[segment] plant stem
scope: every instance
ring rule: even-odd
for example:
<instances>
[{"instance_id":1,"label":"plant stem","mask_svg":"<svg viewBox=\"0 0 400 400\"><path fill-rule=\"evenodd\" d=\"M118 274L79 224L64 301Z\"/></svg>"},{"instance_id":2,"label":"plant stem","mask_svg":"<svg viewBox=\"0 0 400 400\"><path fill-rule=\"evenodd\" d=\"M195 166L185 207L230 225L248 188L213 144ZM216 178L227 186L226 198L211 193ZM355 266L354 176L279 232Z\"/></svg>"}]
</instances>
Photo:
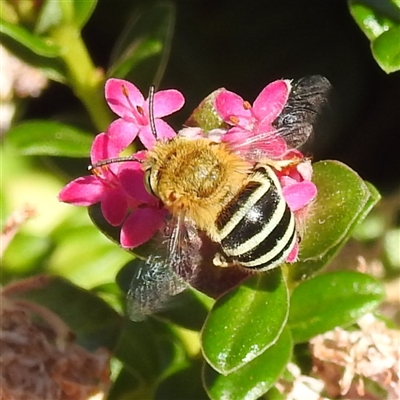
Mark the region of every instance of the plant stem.
<instances>
[{"instance_id":1,"label":"plant stem","mask_svg":"<svg viewBox=\"0 0 400 400\"><path fill-rule=\"evenodd\" d=\"M111 113L104 100L104 94L103 89L105 80L103 71L95 67L89 55L78 28L72 25L64 25L52 31L52 37L63 49L61 56L66 65L69 83L76 96L82 101L98 131L104 131L112 120Z\"/></svg>"}]
</instances>

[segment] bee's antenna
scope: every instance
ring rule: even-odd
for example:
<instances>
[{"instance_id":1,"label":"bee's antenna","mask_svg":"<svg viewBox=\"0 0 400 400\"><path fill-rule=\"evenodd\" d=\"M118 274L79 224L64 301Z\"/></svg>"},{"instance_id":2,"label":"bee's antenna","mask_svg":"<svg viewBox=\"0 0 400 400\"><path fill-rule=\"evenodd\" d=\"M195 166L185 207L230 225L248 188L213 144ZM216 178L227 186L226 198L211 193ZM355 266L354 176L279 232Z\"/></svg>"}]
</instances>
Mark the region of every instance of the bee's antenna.
<instances>
[{"instance_id":1,"label":"bee's antenna","mask_svg":"<svg viewBox=\"0 0 400 400\"><path fill-rule=\"evenodd\" d=\"M143 161L131 156L127 156L125 157L118 157L102 160L88 166L88 170L91 171L97 168L105 166L111 164L115 163L122 162L136 161L141 163Z\"/></svg>"},{"instance_id":2,"label":"bee's antenna","mask_svg":"<svg viewBox=\"0 0 400 400\"><path fill-rule=\"evenodd\" d=\"M154 137L157 138L157 133L155 124L154 109L154 100L155 86L153 85L151 85L149 89L149 96L148 94L149 102L149 119L151 131Z\"/></svg>"},{"instance_id":3,"label":"bee's antenna","mask_svg":"<svg viewBox=\"0 0 400 400\"><path fill-rule=\"evenodd\" d=\"M136 161L141 163L144 161L131 156L125 157L117 157L99 161L93 164L88 166L88 170L96 173L95 169L111 164L121 162ZM154 100L155 86L151 85L149 89L149 96L148 94L149 102L149 119L151 131L155 138L157 138L157 132L155 124L154 109ZM129 94L125 86L122 86L123 93L127 98L129 102Z\"/></svg>"}]
</instances>

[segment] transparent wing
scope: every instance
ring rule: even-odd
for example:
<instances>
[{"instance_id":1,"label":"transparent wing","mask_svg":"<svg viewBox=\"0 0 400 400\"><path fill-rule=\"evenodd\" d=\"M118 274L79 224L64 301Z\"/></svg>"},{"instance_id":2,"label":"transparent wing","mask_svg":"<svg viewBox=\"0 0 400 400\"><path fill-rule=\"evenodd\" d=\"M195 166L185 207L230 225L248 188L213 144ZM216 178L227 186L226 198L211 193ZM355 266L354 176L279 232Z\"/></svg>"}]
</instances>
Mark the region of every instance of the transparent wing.
<instances>
[{"instance_id":1,"label":"transparent wing","mask_svg":"<svg viewBox=\"0 0 400 400\"><path fill-rule=\"evenodd\" d=\"M183 291L187 286L184 280L177 275L172 269L169 260L164 257L157 255L151 255L139 266L133 279L127 295L127 302L128 314L133 321L139 321L143 320L148 316L165 309L173 297Z\"/></svg>"},{"instance_id":2,"label":"transparent wing","mask_svg":"<svg viewBox=\"0 0 400 400\"><path fill-rule=\"evenodd\" d=\"M272 130L265 132L261 132L244 140L240 140L232 143L232 150L250 160L254 161L265 157L274 159L276 155L280 155L282 148L282 137L289 148L297 148L303 145L313 134L314 126L322 108L327 104L329 91L331 90L331 85L325 77L318 75L303 78L292 83L292 88L288 100L281 113L272 124Z\"/></svg>"},{"instance_id":3,"label":"transparent wing","mask_svg":"<svg viewBox=\"0 0 400 400\"><path fill-rule=\"evenodd\" d=\"M174 222L167 225L166 234L168 238L168 253L175 272L176 273L187 281L194 279L196 268L202 263L202 257L200 253L202 245L202 241L194 224L185 218L183 212Z\"/></svg>"},{"instance_id":4,"label":"transparent wing","mask_svg":"<svg viewBox=\"0 0 400 400\"><path fill-rule=\"evenodd\" d=\"M194 277L196 268L201 262L200 250L201 246L201 240L195 227L182 217L168 222L164 235L159 247L145 260L140 264L132 281L127 296L127 300L128 314L133 321L139 321L143 320L148 316L168 308L173 302L173 298L187 288L187 283Z\"/></svg>"},{"instance_id":5,"label":"transparent wing","mask_svg":"<svg viewBox=\"0 0 400 400\"><path fill-rule=\"evenodd\" d=\"M320 113L322 108L327 104L329 91L332 89L330 82L325 77L318 75L303 78L293 83L291 92L288 100L283 110L273 124L278 135L284 138L288 146L292 148L298 148L306 142L312 134L317 118Z\"/></svg>"}]
</instances>

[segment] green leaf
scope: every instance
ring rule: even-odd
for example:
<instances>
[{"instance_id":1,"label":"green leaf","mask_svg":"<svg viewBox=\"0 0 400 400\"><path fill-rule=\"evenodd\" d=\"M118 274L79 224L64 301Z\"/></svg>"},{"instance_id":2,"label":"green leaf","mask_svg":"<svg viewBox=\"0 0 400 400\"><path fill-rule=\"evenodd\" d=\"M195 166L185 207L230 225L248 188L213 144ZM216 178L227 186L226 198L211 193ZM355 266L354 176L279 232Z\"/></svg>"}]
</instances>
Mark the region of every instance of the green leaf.
<instances>
[{"instance_id":1,"label":"green leaf","mask_svg":"<svg viewBox=\"0 0 400 400\"><path fill-rule=\"evenodd\" d=\"M275 386L271 388L260 400L285 400L285 396L286 395L282 394Z\"/></svg>"},{"instance_id":2,"label":"green leaf","mask_svg":"<svg viewBox=\"0 0 400 400\"><path fill-rule=\"evenodd\" d=\"M78 342L87 349L92 350L102 346L112 350L115 346L121 328L122 318L104 301L90 292L72 284L63 278L39 275L24 281L18 281L14 287L20 287L20 290L14 289L12 295L13 298L21 298L35 302L49 309L62 318L75 334Z\"/></svg>"},{"instance_id":3,"label":"green leaf","mask_svg":"<svg viewBox=\"0 0 400 400\"><path fill-rule=\"evenodd\" d=\"M122 78L136 82L140 79L139 83L142 89L147 88L152 84L158 85L163 75L169 56L173 31L175 20L175 7L173 3L167 2L159 3L149 6L140 13L136 12L132 19L128 23L116 45L111 58L111 66L106 75L118 78Z\"/></svg>"},{"instance_id":4,"label":"green leaf","mask_svg":"<svg viewBox=\"0 0 400 400\"><path fill-rule=\"evenodd\" d=\"M194 360L184 368L169 376L160 383L153 398L156 400L186 400L190 399L201 400L208 400L209 398L203 387L201 378L202 360L198 359L199 360Z\"/></svg>"},{"instance_id":5,"label":"green leaf","mask_svg":"<svg viewBox=\"0 0 400 400\"><path fill-rule=\"evenodd\" d=\"M241 368L225 376L219 374L209 366L205 365L203 373L203 378L207 392L212 400L226 399L233 400L256 400L270 389L280 377L291 357L293 346L289 329L284 329L277 342L253 360Z\"/></svg>"},{"instance_id":6,"label":"green leaf","mask_svg":"<svg viewBox=\"0 0 400 400\"><path fill-rule=\"evenodd\" d=\"M201 102L194 110L189 118L185 123L186 126L192 126L201 128L205 131L209 131L213 129L221 128L224 126L224 122L220 116L216 113L215 106L215 98L225 89L217 89L211 93L205 98Z\"/></svg>"},{"instance_id":7,"label":"green leaf","mask_svg":"<svg viewBox=\"0 0 400 400\"><path fill-rule=\"evenodd\" d=\"M78 0L73 0L74 10L74 22L77 26L81 28L84 27L84 26L91 16L96 7L97 3L97 0L84 0L86 1Z\"/></svg>"},{"instance_id":8,"label":"green leaf","mask_svg":"<svg viewBox=\"0 0 400 400\"><path fill-rule=\"evenodd\" d=\"M41 268L43 262L44 263L48 262L49 255L53 249L54 243L47 237L43 237L26 233L23 231L17 234L8 245L2 257L2 280L8 272L15 280L18 275L26 274L24 275L26 276ZM20 257L22 253L25 257Z\"/></svg>"},{"instance_id":9,"label":"green leaf","mask_svg":"<svg viewBox=\"0 0 400 400\"><path fill-rule=\"evenodd\" d=\"M105 219L102 213L100 204L95 204L87 208L88 210L89 216L96 227L109 239L115 243L120 247L120 238L121 226L113 226L108 223ZM142 258L145 258L154 251L155 248L159 246L160 242L160 238L155 234L151 239L142 245L137 247L132 250L128 249L123 249L126 251L135 256L138 256Z\"/></svg>"},{"instance_id":10,"label":"green leaf","mask_svg":"<svg viewBox=\"0 0 400 400\"><path fill-rule=\"evenodd\" d=\"M40 9L40 13L37 20L35 28L35 33L39 35L48 32L50 29L62 24L65 20L63 13L63 9L65 8L60 1L49 0L45 0L41 5ZM68 4L70 0L64 1L64 4Z\"/></svg>"},{"instance_id":11,"label":"green leaf","mask_svg":"<svg viewBox=\"0 0 400 400\"><path fill-rule=\"evenodd\" d=\"M263 353L266 349L274 344L281 333L287 319L288 311L288 294L286 285L280 269L275 269L267 273L258 274L250 278L234 290L217 300L206 321L202 333L202 350L207 361L215 370L224 375L232 373Z\"/></svg>"},{"instance_id":12,"label":"green leaf","mask_svg":"<svg viewBox=\"0 0 400 400\"><path fill-rule=\"evenodd\" d=\"M47 32L51 29L63 25L73 25L78 28L82 28L90 17L96 6L98 0L47 0L42 5L40 14L35 29L36 33L42 34Z\"/></svg>"},{"instance_id":13,"label":"green leaf","mask_svg":"<svg viewBox=\"0 0 400 400\"><path fill-rule=\"evenodd\" d=\"M364 0L349 0L349 9L351 14L358 25L370 41L372 41L388 30L396 24L400 22L399 12L390 0L380 0L376 1Z\"/></svg>"},{"instance_id":14,"label":"green leaf","mask_svg":"<svg viewBox=\"0 0 400 400\"><path fill-rule=\"evenodd\" d=\"M57 122L40 120L36 120L23 123L10 129L7 134L6 140L10 144L22 154L27 155L44 155L55 156L78 157L87 157L89 156L93 138L85 132L75 127Z\"/></svg>"},{"instance_id":15,"label":"green leaf","mask_svg":"<svg viewBox=\"0 0 400 400\"><path fill-rule=\"evenodd\" d=\"M288 325L292 331L294 342L305 342L317 335L333 329L338 326L348 326L365 314L374 310L384 298L385 294L384 287L379 281L368 275L353 271L341 271L320 275L302 283L295 288L292 294Z\"/></svg>"},{"instance_id":16,"label":"green leaf","mask_svg":"<svg viewBox=\"0 0 400 400\"><path fill-rule=\"evenodd\" d=\"M78 224L68 229L66 220L59 225L63 228L53 237L57 245L52 254L48 271L54 274L60 275L86 288L104 284L113 281L121 266L131 257L126 252L114 245L104 238L102 234L88 221L86 225L82 224ZM67 219L72 219L70 214Z\"/></svg>"},{"instance_id":17,"label":"green leaf","mask_svg":"<svg viewBox=\"0 0 400 400\"><path fill-rule=\"evenodd\" d=\"M317 197L311 208L306 220L305 232L300 247L299 261L289 268L291 279L297 280L311 275L326 265L344 244L350 236L356 225L364 218L379 199L379 194L373 186L363 181L355 172L345 165L336 161L322 161L314 164L313 181L317 187L318 191Z\"/></svg>"},{"instance_id":18,"label":"green leaf","mask_svg":"<svg viewBox=\"0 0 400 400\"><path fill-rule=\"evenodd\" d=\"M387 73L395 72L400 69L400 52L399 48L400 34L400 8L398 4L390 0L349 0L349 6L350 12L353 17L360 28L371 42L372 53L376 61L383 70Z\"/></svg>"},{"instance_id":19,"label":"green leaf","mask_svg":"<svg viewBox=\"0 0 400 400\"><path fill-rule=\"evenodd\" d=\"M158 317L158 318L193 331L200 331L208 314L208 310L205 304L200 300L199 296L196 296L192 290L187 290L176 296L166 305L166 309L154 315ZM131 284L132 280L136 273L137 268L141 267L142 260L136 259L128 262L119 272L116 279L119 286L124 293L127 293Z\"/></svg>"},{"instance_id":20,"label":"green leaf","mask_svg":"<svg viewBox=\"0 0 400 400\"><path fill-rule=\"evenodd\" d=\"M154 383L148 383L144 381L134 373L127 368L122 368L118 375L114 381L107 395L107 400L136 400L151 399L153 395L154 389Z\"/></svg>"},{"instance_id":21,"label":"green leaf","mask_svg":"<svg viewBox=\"0 0 400 400\"><path fill-rule=\"evenodd\" d=\"M4 35L9 38L10 38L26 48L28 50L40 56L53 58L60 55L60 47L54 43L49 39L44 39L30 32L24 28L18 25L7 22L1 19L0 22L0 34Z\"/></svg>"},{"instance_id":22,"label":"green leaf","mask_svg":"<svg viewBox=\"0 0 400 400\"><path fill-rule=\"evenodd\" d=\"M390 29L379 36L372 44L372 51L375 58L380 67L387 73L391 73L400 70L400 25Z\"/></svg>"},{"instance_id":23,"label":"green leaf","mask_svg":"<svg viewBox=\"0 0 400 400\"><path fill-rule=\"evenodd\" d=\"M121 333L117 348L115 350L115 355L125 366L132 373L143 381L148 383L155 382L165 370L174 368L177 365L181 365L186 359L187 355L181 341L176 335L167 325L153 319L149 319L138 323L127 320Z\"/></svg>"}]
</instances>

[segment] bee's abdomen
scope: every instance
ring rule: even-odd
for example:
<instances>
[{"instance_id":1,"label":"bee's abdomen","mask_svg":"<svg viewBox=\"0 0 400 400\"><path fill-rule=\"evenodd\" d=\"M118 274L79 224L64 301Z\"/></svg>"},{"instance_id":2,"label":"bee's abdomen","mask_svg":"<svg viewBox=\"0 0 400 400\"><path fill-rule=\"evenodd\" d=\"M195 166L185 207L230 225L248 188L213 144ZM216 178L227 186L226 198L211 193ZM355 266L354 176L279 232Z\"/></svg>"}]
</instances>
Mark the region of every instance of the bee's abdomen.
<instances>
[{"instance_id":1,"label":"bee's abdomen","mask_svg":"<svg viewBox=\"0 0 400 400\"><path fill-rule=\"evenodd\" d=\"M270 167L264 166L258 168L246 184L240 191L224 208L217 219L216 225L222 249L229 261L236 263L248 268L260 270L267 270L275 267L284 262L296 243L296 231L294 217L285 200L277 177Z\"/></svg>"}]
</instances>

